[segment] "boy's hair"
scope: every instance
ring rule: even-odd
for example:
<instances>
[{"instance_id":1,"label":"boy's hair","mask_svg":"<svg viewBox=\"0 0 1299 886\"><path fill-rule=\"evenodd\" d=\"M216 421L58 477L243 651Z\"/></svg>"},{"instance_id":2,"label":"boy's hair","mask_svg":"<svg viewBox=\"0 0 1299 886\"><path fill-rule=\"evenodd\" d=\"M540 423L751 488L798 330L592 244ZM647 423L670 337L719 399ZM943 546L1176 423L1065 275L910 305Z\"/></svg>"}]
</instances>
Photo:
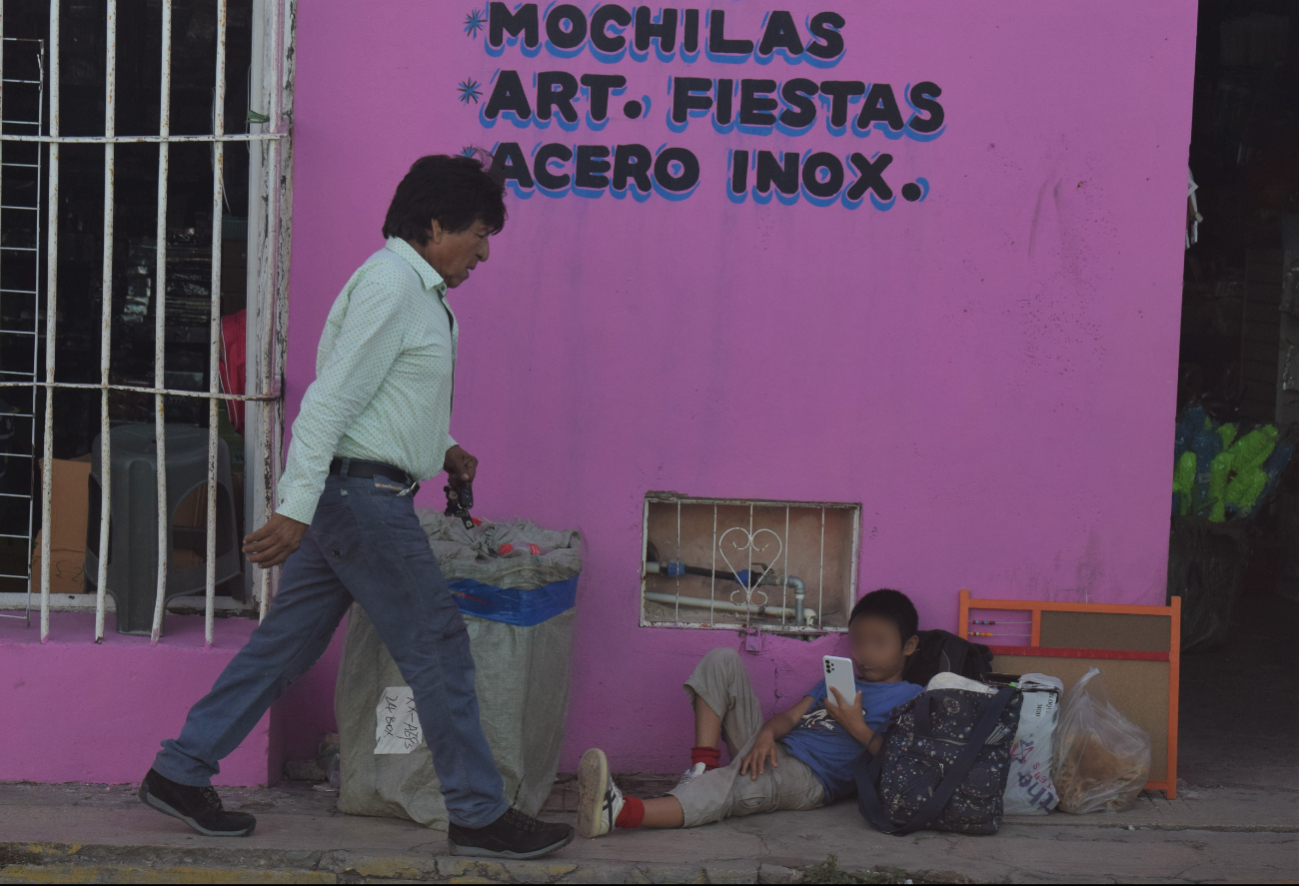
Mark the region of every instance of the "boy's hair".
<instances>
[{"instance_id":1,"label":"boy's hair","mask_svg":"<svg viewBox=\"0 0 1299 886\"><path fill-rule=\"evenodd\" d=\"M427 241L427 231L434 218L448 233L459 233L481 220L495 234L505 225L504 187L498 171L486 169L484 160L490 161L490 154L475 152L474 156L429 155L417 160L399 184L386 215L382 232L385 238L396 237L424 245Z\"/></svg>"},{"instance_id":2,"label":"boy's hair","mask_svg":"<svg viewBox=\"0 0 1299 886\"><path fill-rule=\"evenodd\" d=\"M861 598L854 607L850 615L849 624L860 617L869 616L883 617L893 621L898 628L903 644L918 634L918 614L914 605L907 595L899 591L890 589L880 589L867 594Z\"/></svg>"}]
</instances>

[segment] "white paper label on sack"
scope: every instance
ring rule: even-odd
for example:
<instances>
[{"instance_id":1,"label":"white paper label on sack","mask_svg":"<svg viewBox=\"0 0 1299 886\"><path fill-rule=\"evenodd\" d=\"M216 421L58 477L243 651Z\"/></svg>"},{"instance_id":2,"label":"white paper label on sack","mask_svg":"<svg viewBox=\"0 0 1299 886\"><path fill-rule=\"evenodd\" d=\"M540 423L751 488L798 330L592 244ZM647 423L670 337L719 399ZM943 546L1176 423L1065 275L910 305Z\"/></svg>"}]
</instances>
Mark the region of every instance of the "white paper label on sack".
<instances>
[{"instance_id":1,"label":"white paper label on sack","mask_svg":"<svg viewBox=\"0 0 1299 886\"><path fill-rule=\"evenodd\" d=\"M386 687L376 708L376 745L374 754L381 755L409 754L423 743L422 730L417 713L412 689L408 686Z\"/></svg>"}]
</instances>

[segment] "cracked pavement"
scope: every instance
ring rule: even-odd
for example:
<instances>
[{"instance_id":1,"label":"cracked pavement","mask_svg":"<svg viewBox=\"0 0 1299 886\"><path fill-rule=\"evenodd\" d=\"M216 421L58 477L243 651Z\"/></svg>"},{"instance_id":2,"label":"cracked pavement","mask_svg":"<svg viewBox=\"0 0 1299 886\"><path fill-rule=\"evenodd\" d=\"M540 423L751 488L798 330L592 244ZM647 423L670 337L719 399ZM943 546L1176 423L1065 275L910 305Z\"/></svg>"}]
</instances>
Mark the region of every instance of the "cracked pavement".
<instances>
[{"instance_id":1,"label":"cracked pavement","mask_svg":"<svg viewBox=\"0 0 1299 886\"><path fill-rule=\"evenodd\" d=\"M257 834L238 840L201 837L138 803L130 786L0 784L0 882L137 882L146 881L341 882L425 881L556 882L796 882L804 869L835 854L843 871L901 868L918 880L994 882L1293 882L1299 878L1299 791L1291 788L1224 787L1186 790L1185 798L1172 801L1148 793L1134 810L1117 815L1013 817L995 837L975 837L927 831L899 839L870 830L851 801L820 810L753 816L693 830L621 832L596 840L578 840L551 858L534 862L475 862L447 857L444 834L405 821L347 816L336 811L336 795L293 782L273 789L223 789L227 806L259 815ZM570 819L571 787L561 780L546 817ZM645 779L637 788L646 793L654 783Z\"/></svg>"}]
</instances>

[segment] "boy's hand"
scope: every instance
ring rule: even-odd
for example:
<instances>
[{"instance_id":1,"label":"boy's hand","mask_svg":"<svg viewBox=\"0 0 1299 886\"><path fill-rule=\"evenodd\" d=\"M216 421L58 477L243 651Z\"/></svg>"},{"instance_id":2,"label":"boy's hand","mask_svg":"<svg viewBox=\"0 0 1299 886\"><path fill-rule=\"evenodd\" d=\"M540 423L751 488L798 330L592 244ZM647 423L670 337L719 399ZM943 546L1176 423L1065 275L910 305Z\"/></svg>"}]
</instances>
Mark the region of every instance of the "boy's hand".
<instances>
[{"instance_id":1,"label":"boy's hand","mask_svg":"<svg viewBox=\"0 0 1299 886\"><path fill-rule=\"evenodd\" d=\"M834 699L827 697L825 703L827 713L848 732L852 734L858 731L864 722L864 713L861 707L862 692L857 691L851 705L845 701L837 688L829 687Z\"/></svg>"},{"instance_id":2,"label":"boy's hand","mask_svg":"<svg viewBox=\"0 0 1299 886\"><path fill-rule=\"evenodd\" d=\"M778 768L776 741L768 730L763 729L758 734L751 749L744 759L741 766L741 774L750 774L753 780L763 773L768 761L773 768Z\"/></svg>"}]
</instances>

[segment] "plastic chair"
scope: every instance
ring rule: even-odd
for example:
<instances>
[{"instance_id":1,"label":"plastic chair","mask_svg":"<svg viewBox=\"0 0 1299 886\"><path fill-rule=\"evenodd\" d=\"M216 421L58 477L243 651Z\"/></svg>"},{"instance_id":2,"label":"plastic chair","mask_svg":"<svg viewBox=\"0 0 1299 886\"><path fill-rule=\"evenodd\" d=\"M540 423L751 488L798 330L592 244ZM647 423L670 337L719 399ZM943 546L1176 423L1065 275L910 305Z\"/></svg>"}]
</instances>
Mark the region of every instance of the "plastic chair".
<instances>
[{"instance_id":1,"label":"plastic chair","mask_svg":"<svg viewBox=\"0 0 1299 886\"><path fill-rule=\"evenodd\" d=\"M117 633L151 635L157 585L157 450L154 425L130 424L111 428L112 495L106 592L115 600ZM187 425L167 425L166 432L167 507L170 518L168 565L165 599L206 590L206 500L202 492L185 501L196 490L206 490L208 431ZM241 555L237 545L229 451L224 441L218 440L216 553L216 582L223 582L241 574ZM87 592L94 592L99 570L99 534L102 434L94 440L87 526L87 550L84 569Z\"/></svg>"}]
</instances>

